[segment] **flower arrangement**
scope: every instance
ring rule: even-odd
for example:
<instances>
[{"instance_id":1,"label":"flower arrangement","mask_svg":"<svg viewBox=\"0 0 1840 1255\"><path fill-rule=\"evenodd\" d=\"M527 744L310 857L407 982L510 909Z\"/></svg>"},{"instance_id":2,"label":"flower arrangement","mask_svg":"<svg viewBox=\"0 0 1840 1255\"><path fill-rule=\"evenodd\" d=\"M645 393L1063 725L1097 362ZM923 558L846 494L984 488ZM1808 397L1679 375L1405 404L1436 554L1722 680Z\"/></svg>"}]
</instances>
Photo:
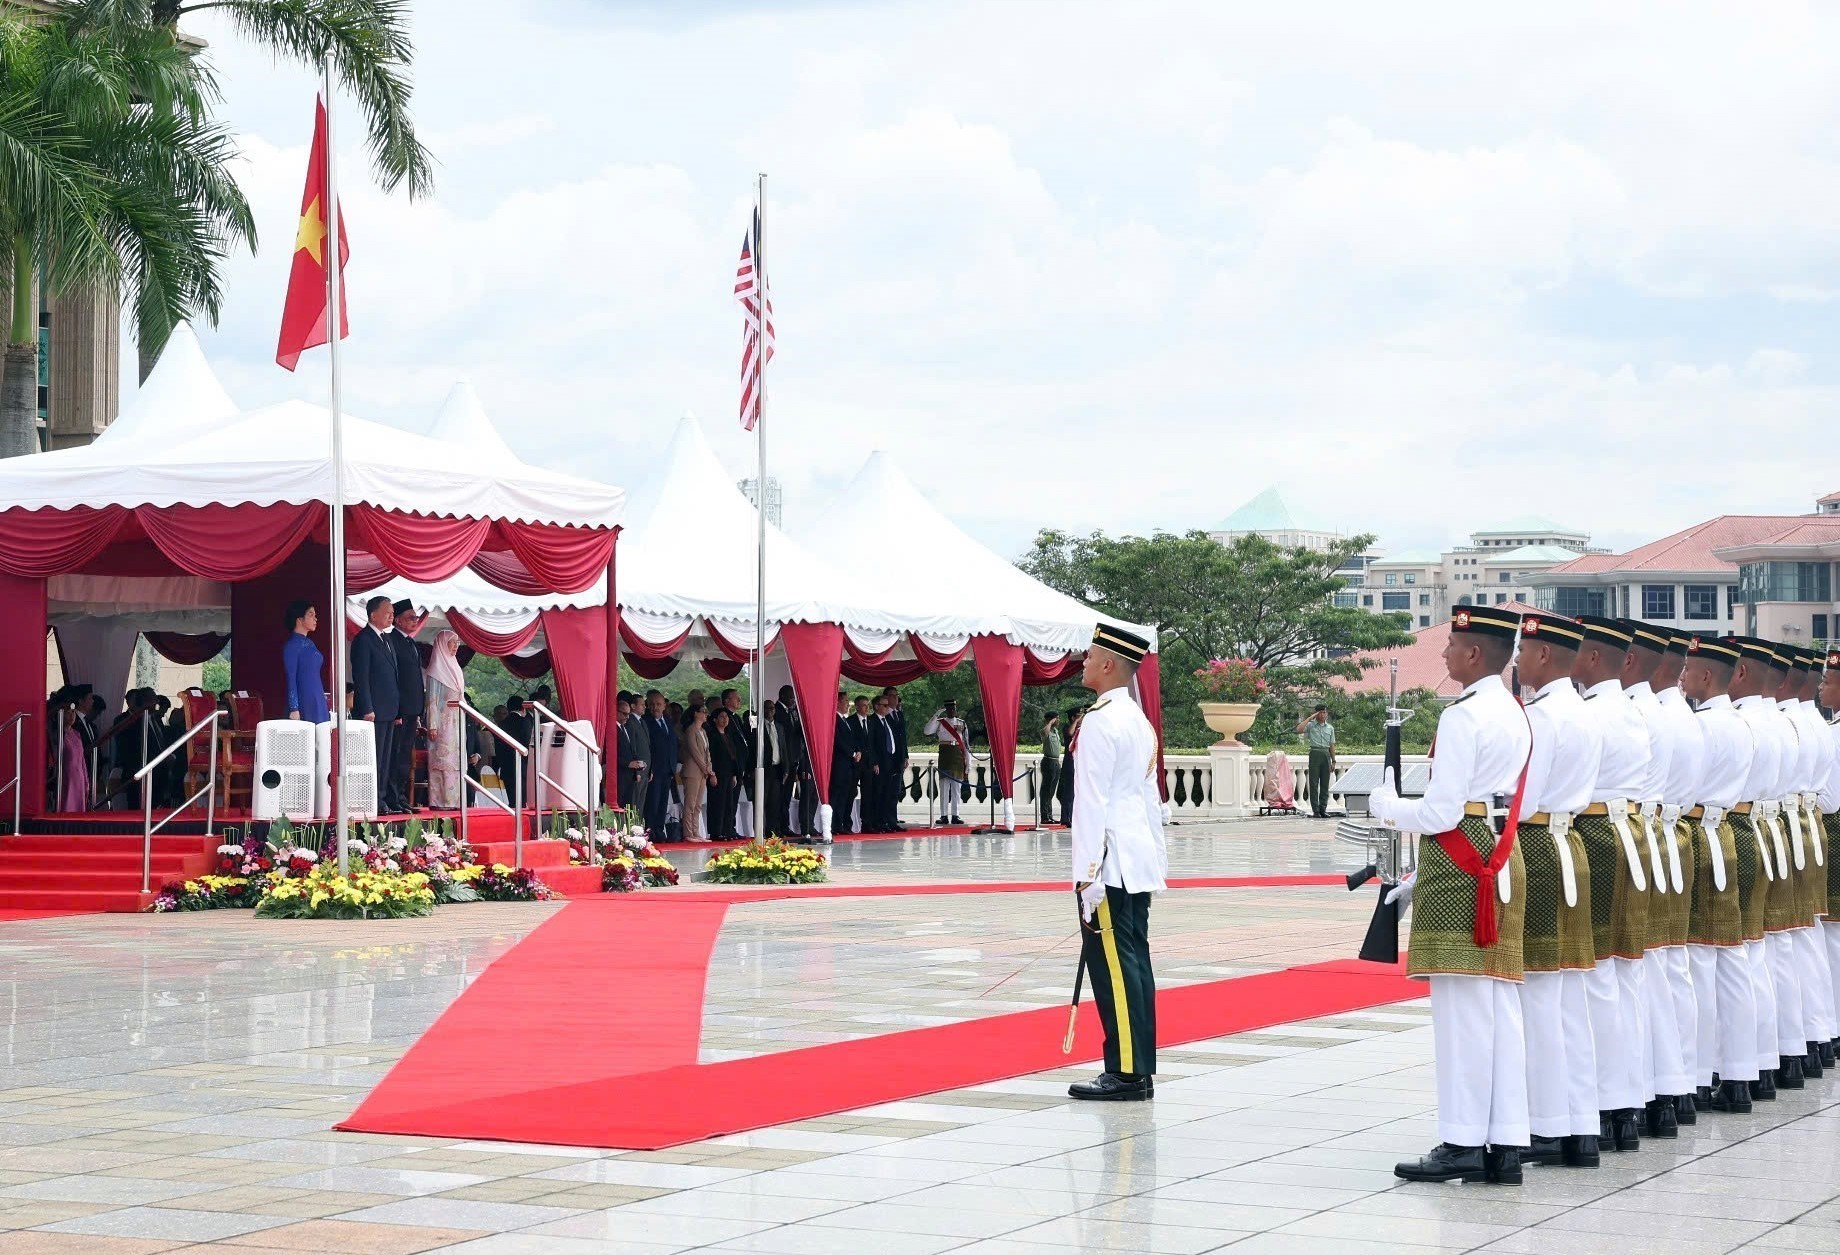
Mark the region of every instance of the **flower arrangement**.
<instances>
[{"instance_id":1,"label":"flower arrangement","mask_svg":"<svg viewBox=\"0 0 1840 1255\"><path fill-rule=\"evenodd\" d=\"M625 855L606 860L602 866L602 892L635 892L645 887L645 877L636 861Z\"/></svg>"},{"instance_id":2,"label":"flower arrangement","mask_svg":"<svg viewBox=\"0 0 1840 1255\"><path fill-rule=\"evenodd\" d=\"M799 884L823 882L826 878L826 859L816 850L790 845L777 837L761 843L743 846L724 851L711 857L706 864L709 882L735 884Z\"/></svg>"},{"instance_id":3,"label":"flower arrangement","mask_svg":"<svg viewBox=\"0 0 1840 1255\"><path fill-rule=\"evenodd\" d=\"M266 875L275 869L275 861L267 846L257 846L252 850L240 843L231 843L218 846L216 852L217 862L215 874L221 877L256 877Z\"/></svg>"},{"instance_id":4,"label":"flower arrangement","mask_svg":"<svg viewBox=\"0 0 1840 1255\"><path fill-rule=\"evenodd\" d=\"M1259 701L1268 688L1263 670L1250 660L1234 658L1216 658L1194 672L1211 699L1222 702L1247 703Z\"/></svg>"},{"instance_id":5,"label":"flower arrangement","mask_svg":"<svg viewBox=\"0 0 1840 1255\"><path fill-rule=\"evenodd\" d=\"M354 868L349 876L341 876L334 865L320 865L306 875L277 878L266 886L256 907L257 917L338 919L399 918L432 914L436 900L427 875Z\"/></svg>"},{"instance_id":6,"label":"flower arrangement","mask_svg":"<svg viewBox=\"0 0 1840 1255\"><path fill-rule=\"evenodd\" d=\"M265 884L262 880L243 877L207 874L192 880L168 883L161 889L147 909L157 913L222 909L250 908L255 906Z\"/></svg>"},{"instance_id":7,"label":"flower arrangement","mask_svg":"<svg viewBox=\"0 0 1840 1255\"><path fill-rule=\"evenodd\" d=\"M553 899L555 894L530 868L513 868L501 863L496 863L489 869L482 869L471 885L480 899L491 901L540 901Z\"/></svg>"}]
</instances>

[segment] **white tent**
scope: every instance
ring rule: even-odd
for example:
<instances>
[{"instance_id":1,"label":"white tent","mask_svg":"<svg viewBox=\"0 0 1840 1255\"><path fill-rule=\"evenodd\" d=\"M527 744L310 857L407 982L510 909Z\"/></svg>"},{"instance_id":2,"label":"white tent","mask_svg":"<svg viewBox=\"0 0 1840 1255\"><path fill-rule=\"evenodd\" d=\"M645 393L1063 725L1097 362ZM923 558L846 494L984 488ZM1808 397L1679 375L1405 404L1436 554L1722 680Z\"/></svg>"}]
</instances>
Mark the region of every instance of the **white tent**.
<instances>
[{"instance_id":1,"label":"white tent","mask_svg":"<svg viewBox=\"0 0 1840 1255\"><path fill-rule=\"evenodd\" d=\"M1156 644L1155 629L1105 616L1037 580L969 536L916 489L885 452L872 453L853 479L795 533L849 571L882 570L888 562L886 538L895 534L914 538L920 573L911 586L924 590L929 630L940 635L997 633L1041 656L1050 657L1085 650L1099 621L1124 626Z\"/></svg>"},{"instance_id":2,"label":"white tent","mask_svg":"<svg viewBox=\"0 0 1840 1255\"><path fill-rule=\"evenodd\" d=\"M125 442L155 439L169 442L228 420L240 411L206 360L196 336L188 324L182 323L174 330L153 371L122 408L119 416L96 437L93 446L111 450Z\"/></svg>"}]
</instances>

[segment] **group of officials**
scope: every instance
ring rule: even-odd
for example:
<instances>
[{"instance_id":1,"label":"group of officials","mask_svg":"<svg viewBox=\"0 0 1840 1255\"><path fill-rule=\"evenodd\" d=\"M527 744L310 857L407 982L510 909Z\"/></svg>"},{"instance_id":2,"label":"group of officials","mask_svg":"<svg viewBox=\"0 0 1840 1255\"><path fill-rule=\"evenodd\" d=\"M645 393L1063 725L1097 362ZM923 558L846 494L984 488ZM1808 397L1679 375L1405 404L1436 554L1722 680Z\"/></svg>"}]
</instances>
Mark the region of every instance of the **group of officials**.
<instances>
[{"instance_id":1,"label":"group of officials","mask_svg":"<svg viewBox=\"0 0 1840 1255\"><path fill-rule=\"evenodd\" d=\"M1743 1112L1836 1066L1836 972L1840 972L1840 818L1840 733L1819 712L1840 706L1840 656L1747 637L1687 635L1637 621L1465 607L1454 614L1445 666L1464 691L1440 716L1430 784L1422 799L1400 799L1391 779L1371 798L1372 815L1390 828L1423 834L1416 873L1391 893L1413 904L1407 974L1430 979L1441 1144L1394 1171L1407 1180L1520 1183L1525 1162L1596 1168L1602 1153L1636 1151L1642 1135L1669 1139L1701 1112ZM1523 706L1502 680L1516 652Z\"/></svg>"}]
</instances>

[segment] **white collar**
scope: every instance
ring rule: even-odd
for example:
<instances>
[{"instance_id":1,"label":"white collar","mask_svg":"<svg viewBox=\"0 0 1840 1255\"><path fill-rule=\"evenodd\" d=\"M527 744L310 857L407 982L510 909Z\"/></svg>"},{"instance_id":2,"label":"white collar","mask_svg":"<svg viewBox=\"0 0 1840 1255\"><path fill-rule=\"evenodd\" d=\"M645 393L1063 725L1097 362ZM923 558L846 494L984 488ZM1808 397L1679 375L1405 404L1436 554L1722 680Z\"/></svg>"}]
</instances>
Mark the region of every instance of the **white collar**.
<instances>
[{"instance_id":1,"label":"white collar","mask_svg":"<svg viewBox=\"0 0 1840 1255\"><path fill-rule=\"evenodd\" d=\"M1536 691L1535 698L1544 698L1562 690L1571 690L1575 695L1576 691L1569 676L1561 676Z\"/></svg>"},{"instance_id":2,"label":"white collar","mask_svg":"<svg viewBox=\"0 0 1840 1255\"><path fill-rule=\"evenodd\" d=\"M1671 704L1686 704L1686 699L1683 691L1675 684L1666 689L1660 691L1655 695L1660 702Z\"/></svg>"},{"instance_id":3,"label":"white collar","mask_svg":"<svg viewBox=\"0 0 1840 1255\"><path fill-rule=\"evenodd\" d=\"M1720 692L1699 705L1698 709L1702 711L1712 709L1727 708L1732 705L1729 694L1725 692Z\"/></svg>"},{"instance_id":4,"label":"white collar","mask_svg":"<svg viewBox=\"0 0 1840 1255\"><path fill-rule=\"evenodd\" d=\"M1626 687L1625 692L1633 698L1646 698L1654 695L1649 681L1645 680Z\"/></svg>"},{"instance_id":5,"label":"white collar","mask_svg":"<svg viewBox=\"0 0 1840 1255\"><path fill-rule=\"evenodd\" d=\"M1761 704L1767 700L1760 694L1752 694L1742 698L1733 700L1732 705L1738 709L1747 709Z\"/></svg>"},{"instance_id":6,"label":"white collar","mask_svg":"<svg viewBox=\"0 0 1840 1255\"><path fill-rule=\"evenodd\" d=\"M1623 690L1620 679L1613 677L1592 685L1585 690L1585 696L1593 696L1606 693L1619 693Z\"/></svg>"},{"instance_id":7,"label":"white collar","mask_svg":"<svg viewBox=\"0 0 1840 1255\"><path fill-rule=\"evenodd\" d=\"M1505 686L1499 673L1494 673L1482 677L1468 685L1462 692L1461 697L1467 697L1485 689L1492 688L1505 691Z\"/></svg>"}]
</instances>

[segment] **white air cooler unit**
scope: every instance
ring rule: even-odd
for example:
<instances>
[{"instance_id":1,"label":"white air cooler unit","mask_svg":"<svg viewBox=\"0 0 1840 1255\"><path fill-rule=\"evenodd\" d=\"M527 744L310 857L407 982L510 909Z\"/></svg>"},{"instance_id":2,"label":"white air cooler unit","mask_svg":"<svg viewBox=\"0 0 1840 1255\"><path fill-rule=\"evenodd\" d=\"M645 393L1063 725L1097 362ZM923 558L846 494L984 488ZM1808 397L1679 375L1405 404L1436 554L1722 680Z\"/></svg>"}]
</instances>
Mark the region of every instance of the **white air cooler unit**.
<instances>
[{"instance_id":1,"label":"white air cooler unit","mask_svg":"<svg viewBox=\"0 0 1840 1255\"><path fill-rule=\"evenodd\" d=\"M555 796L546 785L543 799L546 807L574 810L584 808L593 809L599 802L589 796L588 749L565 734L555 724L545 723L545 738L548 744L539 747L544 773L556 783L563 796ZM590 744L595 744L595 733L592 720L576 720L565 725Z\"/></svg>"},{"instance_id":2,"label":"white air cooler unit","mask_svg":"<svg viewBox=\"0 0 1840 1255\"><path fill-rule=\"evenodd\" d=\"M284 816L297 822L315 818L324 813L315 809L315 778L316 748L315 724L293 720L267 720L257 724L254 765L253 816L256 820L274 820Z\"/></svg>"},{"instance_id":3,"label":"white air cooler unit","mask_svg":"<svg viewBox=\"0 0 1840 1255\"><path fill-rule=\"evenodd\" d=\"M345 741L346 755L347 813L350 818L370 820L378 817L378 776L375 759L375 728L368 720L352 720L347 723ZM317 724L316 785L316 818L331 818L332 814L333 722Z\"/></svg>"}]
</instances>

